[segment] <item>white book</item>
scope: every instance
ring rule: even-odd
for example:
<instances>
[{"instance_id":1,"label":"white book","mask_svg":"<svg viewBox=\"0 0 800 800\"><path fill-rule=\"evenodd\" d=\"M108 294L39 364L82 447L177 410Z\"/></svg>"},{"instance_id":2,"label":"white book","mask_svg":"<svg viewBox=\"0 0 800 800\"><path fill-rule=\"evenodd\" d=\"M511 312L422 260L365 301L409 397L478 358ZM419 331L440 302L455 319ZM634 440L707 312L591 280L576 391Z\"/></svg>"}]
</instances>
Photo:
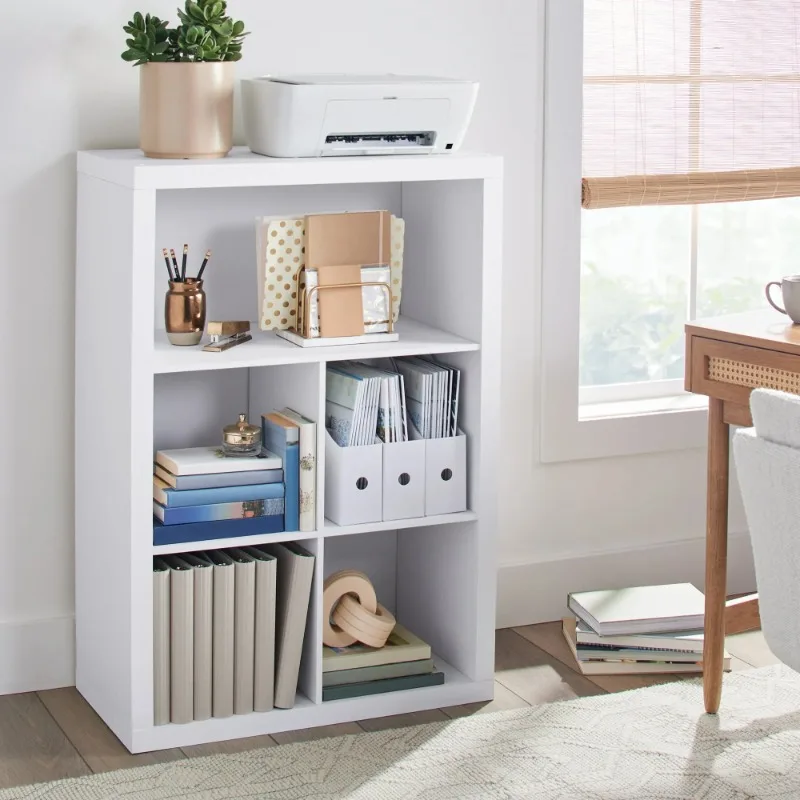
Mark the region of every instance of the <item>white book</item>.
<instances>
[{"instance_id":1,"label":"white book","mask_svg":"<svg viewBox=\"0 0 800 800\"><path fill-rule=\"evenodd\" d=\"M299 464L300 468L299 483L300 498L299 509L299 531L304 532L316 531L317 459L317 424L287 407L278 412L283 416L299 426Z\"/></svg>"},{"instance_id":2,"label":"white book","mask_svg":"<svg viewBox=\"0 0 800 800\"><path fill-rule=\"evenodd\" d=\"M704 634L700 631L677 632L668 634L635 635L629 636L621 635L601 636L597 634L586 624L578 619L576 634L578 644L590 645L611 645L619 647L650 648L666 648L678 651L703 654Z\"/></svg>"},{"instance_id":3,"label":"white book","mask_svg":"<svg viewBox=\"0 0 800 800\"><path fill-rule=\"evenodd\" d=\"M254 677L254 712L270 711L274 706L276 606L277 562L275 557L256 547L244 547L244 551L255 560L255 624Z\"/></svg>"},{"instance_id":4,"label":"white book","mask_svg":"<svg viewBox=\"0 0 800 800\"><path fill-rule=\"evenodd\" d=\"M234 563L235 574L234 611L234 714L244 714L253 712L254 708L255 623L255 560L241 549L232 548L226 551Z\"/></svg>"},{"instance_id":5,"label":"white book","mask_svg":"<svg viewBox=\"0 0 800 800\"><path fill-rule=\"evenodd\" d=\"M202 554L186 553L180 557L192 567L194 576L193 647L194 701L194 721L211 719L213 690L212 678L213 592L213 565Z\"/></svg>"},{"instance_id":6,"label":"white book","mask_svg":"<svg viewBox=\"0 0 800 800\"><path fill-rule=\"evenodd\" d=\"M171 723L184 724L193 721L194 707L194 678L193 655L194 576L192 568L182 559L176 556L168 556L164 559L170 569L170 595L171 603L170 626L170 691Z\"/></svg>"},{"instance_id":7,"label":"white book","mask_svg":"<svg viewBox=\"0 0 800 800\"><path fill-rule=\"evenodd\" d=\"M164 725L170 722L170 568L162 558L155 558L153 564L153 639L154 713L154 725Z\"/></svg>"},{"instance_id":8,"label":"white book","mask_svg":"<svg viewBox=\"0 0 800 800\"><path fill-rule=\"evenodd\" d=\"M214 566L213 582L212 662L212 711L214 717L228 717L234 714L234 672L235 620L235 564L228 554L221 550L215 550L205 553Z\"/></svg>"},{"instance_id":9,"label":"white book","mask_svg":"<svg viewBox=\"0 0 800 800\"><path fill-rule=\"evenodd\" d=\"M625 635L676 632L702 628L704 618L704 595L690 583L636 587L624 589L591 591L570 594L568 600L569 609L591 627L596 633L604 636L621 634Z\"/></svg>"},{"instance_id":10,"label":"white book","mask_svg":"<svg viewBox=\"0 0 800 800\"><path fill-rule=\"evenodd\" d=\"M244 472L273 469L280 469L282 465L281 457L265 451L263 457L241 458L228 458L223 455L221 447L216 446L189 448L157 451L155 461L175 476L194 475L217 473Z\"/></svg>"},{"instance_id":11,"label":"white book","mask_svg":"<svg viewBox=\"0 0 800 800\"><path fill-rule=\"evenodd\" d=\"M276 663L274 705L279 708L293 708L295 701L303 643L305 633L314 569L314 556L295 543L262 545L258 548L277 558Z\"/></svg>"}]
</instances>

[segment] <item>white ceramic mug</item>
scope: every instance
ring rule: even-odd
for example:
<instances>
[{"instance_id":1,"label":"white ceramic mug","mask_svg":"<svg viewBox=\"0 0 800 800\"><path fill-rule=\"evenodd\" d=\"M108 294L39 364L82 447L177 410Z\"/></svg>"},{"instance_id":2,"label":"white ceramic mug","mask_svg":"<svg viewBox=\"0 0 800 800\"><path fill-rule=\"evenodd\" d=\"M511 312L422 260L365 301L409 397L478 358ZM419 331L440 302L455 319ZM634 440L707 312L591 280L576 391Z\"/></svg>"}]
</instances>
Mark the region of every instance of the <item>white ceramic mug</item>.
<instances>
[{"instance_id":1,"label":"white ceramic mug","mask_svg":"<svg viewBox=\"0 0 800 800\"><path fill-rule=\"evenodd\" d=\"M800 275L795 275L791 276L786 276L779 282L774 280L766 284L765 291L768 302L778 311L789 316L794 323L800 324ZM770 290L772 286L778 286L781 290L783 299L784 307L779 306L772 298L770 294Z\"/></svg>"}]
</instances>

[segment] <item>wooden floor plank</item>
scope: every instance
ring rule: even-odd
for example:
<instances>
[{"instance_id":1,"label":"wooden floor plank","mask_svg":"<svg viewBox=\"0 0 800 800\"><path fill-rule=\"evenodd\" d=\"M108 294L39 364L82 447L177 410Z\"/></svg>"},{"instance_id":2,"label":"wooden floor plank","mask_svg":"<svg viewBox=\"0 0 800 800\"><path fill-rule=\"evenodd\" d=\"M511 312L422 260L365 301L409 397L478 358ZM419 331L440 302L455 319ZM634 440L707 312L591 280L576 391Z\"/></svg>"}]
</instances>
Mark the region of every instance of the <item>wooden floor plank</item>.
<instances>
[{"instance_id":1,"label":"wooden floor plank","mask_svg":"<svg viewBox=\"0 0 800 800\"><path fill-rule=\"evenodd\" d=\"M272 738L279 744L289 744L297 742L306 742L336 736L359 733L364 732L358 723L351 722L317 727L309 729L272 734Z\"/></svg>"},{"instance_id":2,"label":"wooden floor plank","mask_svg":"<svg viewBox=\"0 0 800 800\"><path fill-rule=\"evenodd\" d=\"M38 692L39 698L93 772L102 772L131 767L161 763L183 759L183 753L178 748L134 755L129 752L76 689L71 687Z\"/></svg>"},{"instance_id":3,"label":"wooden floor plank","mask_svg":"<svg viewBox=\"0 0 800 800\"><path fill-rule=\"evenodd\" d=\"M262 735L252 737L188 746L181 748L186 757L191 758L216 755L234 754L276 746L277 742L270 735Z\"/></svg>"},{"instance_id":4,"label":"wooden floor plank","mask_svg":"<svg viewBox=\"0 0 800 800\"><path fill-rule=\"evenodd\" d=\"M4 788L90 774L91 770L34 692L24 694L0 696L0 788Z\"/></svg>"},{"instance_id":5,"label":"wooden floor plank","mask_svg":"<svg viewBox=\"0 0 800 800\"><path fill-rule=\"evenodd\" d=\"M473 703L447 707L441 710L452 719L479 714L528 707L530 704L499 682L495 680L494 693L494 700L487 702Z\"/></svg>"},{"instance_id":6,"label":"wooden floor plank","mask_svg":"<svg viewBox=\"0 0 800 800\"><path fill-rule=\"evenodd\" d=\"M533 643L510 628L496 631L496 680L517 695L532 705L593 695L604 694L603 690Z\"/></svg>"},{"instance_id":7,"label":"wooden floor plank","mask_svg":"<svg viewBox=\"0 0 800 800\"><path fill-rule=\"evenodd\" d=\"M428 723L441 721L445 721L451 719L441 710L435 709L421 711L364 720L358 722L366 731L378 731L411 726Z\"/></svg>"}]
</instances>

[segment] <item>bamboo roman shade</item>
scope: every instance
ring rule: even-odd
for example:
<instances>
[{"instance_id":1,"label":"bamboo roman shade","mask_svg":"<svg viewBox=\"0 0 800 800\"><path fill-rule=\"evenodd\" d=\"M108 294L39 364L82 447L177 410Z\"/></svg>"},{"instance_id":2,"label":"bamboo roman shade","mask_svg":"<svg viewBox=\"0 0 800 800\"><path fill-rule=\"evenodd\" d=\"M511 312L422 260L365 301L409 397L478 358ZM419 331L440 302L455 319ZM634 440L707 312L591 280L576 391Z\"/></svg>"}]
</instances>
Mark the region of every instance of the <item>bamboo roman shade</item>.
<instances>
[{"instance_id":1,"label":"bamboo roman shade","mask_svg":"<svg viewBox=\"0 0 800 800\"><path fill-rule=\"evenodd\" d=\"M584 0L583 180L582 201L584 208L711 203L800 196L800 0Z\"/></svg>"}]
</instances>

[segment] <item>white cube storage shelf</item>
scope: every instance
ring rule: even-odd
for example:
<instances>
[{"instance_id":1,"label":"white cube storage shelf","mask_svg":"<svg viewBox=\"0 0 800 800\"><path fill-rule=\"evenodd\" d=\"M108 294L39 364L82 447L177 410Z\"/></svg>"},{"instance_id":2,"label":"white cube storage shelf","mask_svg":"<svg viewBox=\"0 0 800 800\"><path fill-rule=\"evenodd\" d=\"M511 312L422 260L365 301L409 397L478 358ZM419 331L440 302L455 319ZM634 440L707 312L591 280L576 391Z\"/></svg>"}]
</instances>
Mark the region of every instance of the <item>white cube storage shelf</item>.
<instances>
[{"instance_id":1,"label":"white cube storage shelf","mask_svg":"<svg viewBox=\"0 0 800 800\"><path fill-rule=\"evenodd\" d=\"M229 158L216 161L154 161L135 151L100 151L79 153L76 304L76 609L78 689L132 753L270 733L489 699L492 695L495 592L496 477L498 469L501 294L502 161L498 157L472 154L284 160L256 156L237 147ZM155 547L152 543L152 461L154 450L217 442L222 426L246 410L254 421L262 413L287 404L316 421L324 420L326 363L333 360L439 353L462 370L460 426L467 435L467 512L340 526L325 518L325 430L318 425L317 530ZM178 725L153 726L152 557L157 554L300 539L318 556L296 707ZM254 341L218 355L167 344L162 309L167 279L160 249L189 243L194 260L208 247L215 253L205 274L209 319L256 319L257 313L254 219L257 215L388 208L406 220L403 297L398 342L302 349L254 326ZM347 566L362 569L374 580L381 600L408 627L430 643L447 680L443 686L323 703L320 628L323 577Z\"/></svg>"}]
</instances>

